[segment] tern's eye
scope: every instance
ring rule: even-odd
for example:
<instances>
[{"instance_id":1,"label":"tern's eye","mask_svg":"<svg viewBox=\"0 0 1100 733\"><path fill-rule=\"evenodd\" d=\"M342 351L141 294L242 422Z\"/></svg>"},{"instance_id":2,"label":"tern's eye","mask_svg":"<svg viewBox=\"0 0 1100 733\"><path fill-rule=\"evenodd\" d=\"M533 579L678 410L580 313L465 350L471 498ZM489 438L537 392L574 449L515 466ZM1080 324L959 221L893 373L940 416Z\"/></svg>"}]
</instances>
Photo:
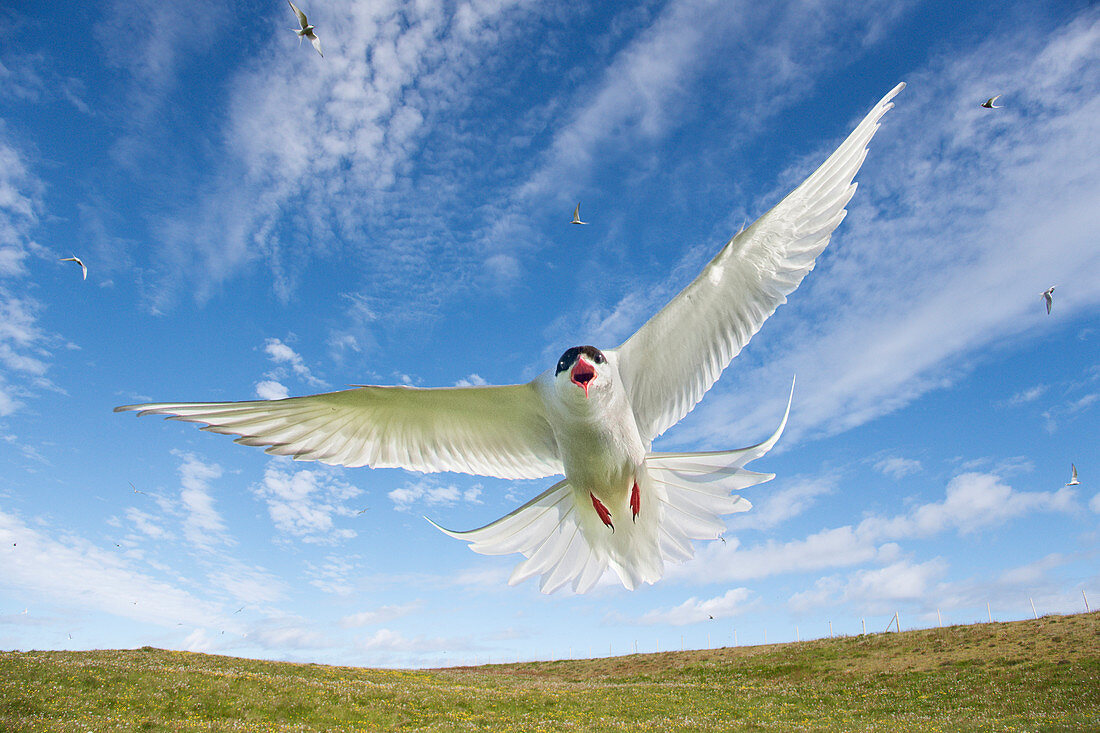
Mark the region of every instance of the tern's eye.
<instances>
[{"instance_id":1,"label":"tern's eye","mask_svg":"<svg viewBox=\"0 0 1100 733\"><path fill-rule=\"evenodd\" d=\"M605 358L601 352L597 352L594 359L597 364L602 364L605 362Z\"/></svg>"}]
</instances>

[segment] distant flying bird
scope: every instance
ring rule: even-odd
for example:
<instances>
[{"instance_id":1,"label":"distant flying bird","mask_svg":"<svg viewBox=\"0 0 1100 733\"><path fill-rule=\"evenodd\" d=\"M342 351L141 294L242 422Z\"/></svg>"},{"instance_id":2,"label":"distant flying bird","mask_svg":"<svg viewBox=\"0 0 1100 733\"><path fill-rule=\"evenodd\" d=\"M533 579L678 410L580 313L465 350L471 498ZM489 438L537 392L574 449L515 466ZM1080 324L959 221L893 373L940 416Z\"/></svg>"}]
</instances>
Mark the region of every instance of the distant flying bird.
<instances>
[{"instance_id":1,"label":"distant flying bird","mask_svg":"<svg viewBox=\"0 0 1100 733\"><path fill-rule=\"evenodd\" d=\"M141 491L136 488L137 487L132 484L132 482L128 482L129 484L132 488L134 493L136 494L147 495L146 492Z\"/></svg>"},{"instance_id":2,"label":"distant flying bird","mask_svg":"<svg viewBox=\"0 0 1100 733\"><path fill-rule=\"evenodd\" d=\"M238 609L238 610L233 613L236 614L237 614L243 611L245 607L243 606Z\"/></svg>"},{"instance_id":3,"label":"distant flying bird","mask_svg":"<svg viewBox=\"0 0 1100 733\"><path fill-rule=\"evenodd\" d=\"M573 214L573 218L571 223L584 225L589 223L580 220L579 213L579 203L578 203Z\"/></svg>"},{"instance_id":4,"label":"distant flying bird","mask_svg":"<svg viewBox=\"0 0 1100 733\"><path fill-rule=\"evenodd\" d=\"M82 270L83 280L86 280L87 276L87 268L83 262L79 258L74 255L74 256L67 258L60 258L59 261L66 262L74 262L79 264Z\"/></svg>"},{"instance_id":5,"label":"distant flying bird","mask_svg":"<svg viewBox=\"0 0 1100 733\"><path fill-rule=\"evenodd\" d=\"M300 44L303 37L308 38L313 46L323 58L323 54L319 40L314 31L314 26L310 25L305 14L289 0L287 1L297 17L301 29L292 29L299 36Z\"/></svg>"},{"instance_id":6,"label":"distant flying bird","mask_svg":"<svg viewBox=\"0 0 1100 733\"><path fill-rule=\"evenodd\" d=\"M1071 463L1071 480L1064 486L1075 486L1080 484L1078 477L1078 473L1075 465Z\"/></svg>"},{"instance_id":7,"label":"distant flying bird","mask_svg":"<svg viewBox=\"0 0 1100 733\"><path fill-rule=\"evenodd\" d=\"M1053 293L1056 286L1052 286L1041 294L1045 301L1048 316L1051 312L1053 301Z\"/></svg>"},{"instance_id":8,"label":"distant flying bird","mask_svg":"<svg viewBox=\"0 0 1100 733\"><path fill-rule=\"evenodd\" d=\"M266 447L268 453L347 466L398 467L421 472L452 471L510 479L530 479L562 474L565 478L501 519L466 533L438 528L482 554L524 554L509 583L541 575L540 590L550 593L570 583L578 594L591 589L610 567L628 589L661 579L667 565L693 557L692 539L717 539L725 529L720 515L750 510L750 503L732 492L770 480L775 475L745 470L745 465L767 453L784 430L792 398L776 431L766 440L749 448L710 452L663 453L651 451L651 442L689 413L732 360L812 268L842 219L868 144L902 83L884 97L819 169L778 204L724 246L696 279L618 348L603 350L591 345L569 347L554 366L527 384L424 389L401 386L366 386L335 392L276 400L204 403L151 403L117 407L206 425L206 431L238 435L236 443ZM580 297L562 292L560 299Z\"/></svg>"},{"instance_id":9,"label":"distant flying bird","mask_svg":"<svg viewBox=\"0 0 1100 733\"><path fill-rule=\"evenodd\" d=\"M994 105L995 101L1001 96L1000 94L990 98L979 105L984 108L991 109L998 109L1003 107L1003 105Z\"/></svg>"}]
</instances>

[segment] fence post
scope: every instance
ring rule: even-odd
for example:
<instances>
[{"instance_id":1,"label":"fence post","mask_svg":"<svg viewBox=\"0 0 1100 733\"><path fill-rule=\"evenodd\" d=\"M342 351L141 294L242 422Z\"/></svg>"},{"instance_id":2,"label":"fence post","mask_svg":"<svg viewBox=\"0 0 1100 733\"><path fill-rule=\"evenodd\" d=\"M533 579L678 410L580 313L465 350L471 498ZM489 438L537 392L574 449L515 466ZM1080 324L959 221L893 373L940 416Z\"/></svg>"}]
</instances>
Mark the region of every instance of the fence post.
<instances>
[{"instance_id":1,"label":"fence post","mask_svg":"<svg viewBox=\"0 0 1100 733\"><path fill-rule=\"evenodd\" d=\"M942 617L940 613L940 609L938 607L937 612L938 622L938 626L942 627Z\"/></svg>"},{"instance_id":2,"label":"fence post","mask_svg":"<svg viewBox=\"0 0 1100 733\"><path fill-rule=\"evenodd\" d=\"M829 623L829 634L832 638L834 634L831 620L827 623Z\"/></svg>"},{"instance_id":3,"label":"fence post","mask_svg":"<svg viewBox=\"0 0 1100 733\"><path fill-rule=\"evenodd\" d=\"M800 641L799 627L796 624L796 641Z\"/></svg>"},{"instance_id":4,"label":"fence post","mask_svg":"<svg viewBox=\"0 0 1100 733\"><path fill-rule=\"evenodd\" d=\"M992 623L991 613L990 606L989 602L987 602L987 613L988 623Z\"/></svg>"},{"instance_id":5,"label":"fence post","mask_svg":"<svg viewBox=\"0 0 1100 733\"><path fill-rule=\"evenodd\" d=\"M865 636L866 634L866 629L865 618L861 617L862 632Z\"/></svg>"},{"instance_id":6,"label":"fence post","mask_svg":"<svg viewBox=\"0 0 1100 733\"><path fill-rule=\"evenodd\" d=\"M1087 613L1091 612L1084 589L1081 590L1082 594L1085 604Z\"/></svg>"},{"instance_id":7,"label":"fence post","mask_svg":"<svg viewBox=\"0 0 1100 733\"><path fill-rule=\"evenodd\" d=\"M1032 598L1029 595L1029 601L1031 604L1033 611L1034 618L1037 620L1038 618L1037 612Z\"/></svg>"}]
</instances>

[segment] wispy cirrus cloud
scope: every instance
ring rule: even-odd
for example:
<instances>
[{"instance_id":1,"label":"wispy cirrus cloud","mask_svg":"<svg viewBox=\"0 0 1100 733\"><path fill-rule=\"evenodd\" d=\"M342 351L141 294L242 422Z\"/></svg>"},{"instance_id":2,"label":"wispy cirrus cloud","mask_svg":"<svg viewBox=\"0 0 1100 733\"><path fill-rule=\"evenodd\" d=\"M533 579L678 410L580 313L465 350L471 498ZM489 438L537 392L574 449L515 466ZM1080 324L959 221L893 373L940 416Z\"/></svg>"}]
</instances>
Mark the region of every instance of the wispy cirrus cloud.
<instances>
[{"instance_id":1,"label":"wispy cirrus cloud","mask_svg":"<svg viewBox=\"0 0 1100 733\"><path fill-rule=\"evenodd\" d=\"M33 526L16 514L0 510L0 542L6 585L28 594L45 594L57 602L111 613L121 617L163 626L174 626L178 623L200 626L216 623L221 611L219 606L138 569L129 559L78 536L38 523Z\"/></svg>"},{"instance_id":2,"label":"wispy cirrus cloud","mask_svg":"<svg viewBox=\"0 0 1100 733\"><path fill-rule=\"evenodd\" d=\"M745 434L774 414L785 392L782 384L792 372L799 375L797 406L789 428L792 437L839 433L902 407L926 392L950 384L973 365L992 344L1038 336L1049 321L1038 295L1052 281L1075 293L1062 312L1080 313L1100 303L1100 286L1080 274L1100 269L1100 252L1088 242L1100 224L1100 211L1092 204L1100 195L1100 140L1093 132L1100 105L1100 14L1089 9L1051 35L1034 36L1022 29L987 40L963 57L935 59L927 69L916 72L874 141L860 180L866 182L849 206L849 215L811 276L740 357L737 392L722 382L675 437L694 442L714 434ZM993 116L976 104L990 85L1010 91L1014 102ZM772 400L758 400L759 394L775 394Z\"/></svg>"},{"instance_id":3,"label":"wispy cirrus cloud","mask_svg":"<svg viewBox=\"0 0 1100 733\"><path fill-rule=\"evenodd\" d=\"M5 139L5 126L0 119L0 417L12 414L24 405L25 399L39 389L59 389L46 376L50 364L51 350L64 343L60 337L45 330L40 323L40 315L44 306L24 288L11 289L6 282L23 280L28 274L27 257L45 255L45 249L32 238L43 206L44 186L31 170L23 154Z\"/></svg>"},{"instance_id":4,"label":"wispy cirrus cloud","mask_svg":"<svg viewBox=\"0 0 1100 733\"><path fill-rule=\"evenodd\" d=\"M180 480L178 507L182 517L182 529L184 537L196 548L209 551L220 545L233 544L225 520L215 506L212 482L222 476L222 468L217 464L205 462L193 454L174 450L175 455L182 461L178 469Z\"/></svg>"},{"instance_id":5,"label":"wispy cirrus cloud","mask_svg":"<svg viewBox=\"0 0 1100 733\"><path fill-rule=\"evenodd\" d=\"M481 69L492 63L495 49L522 21L534 4L523 0L412 4L386 0L365 5L333 5L310 12L319 28L328 29L325 59L290 52L296 41L286 30L288 8L273 11L270 40L261 45L252 64L232 81L223 137L224 148L210 177L159 227L166 290L152 304L157 308L178 296L182 283L172 283L180 271L191 273L200 300L248 266L262 266L271 274L274 293L285 301L291 298L306 263L314 258L345 257L361 272L364 292L399 292L390 309L438 301L442 294L435 279L419 277L433 261L459 267L470 253L459 247L422 192L408 190L417 181L415 160L428 136L456 134L450 115L461 112L484 79ZM431 175L432 200L451 199L461 183L436 172ZM443 154L449 158L465 153L453 148Z\"/></svg>"}]
</instances>

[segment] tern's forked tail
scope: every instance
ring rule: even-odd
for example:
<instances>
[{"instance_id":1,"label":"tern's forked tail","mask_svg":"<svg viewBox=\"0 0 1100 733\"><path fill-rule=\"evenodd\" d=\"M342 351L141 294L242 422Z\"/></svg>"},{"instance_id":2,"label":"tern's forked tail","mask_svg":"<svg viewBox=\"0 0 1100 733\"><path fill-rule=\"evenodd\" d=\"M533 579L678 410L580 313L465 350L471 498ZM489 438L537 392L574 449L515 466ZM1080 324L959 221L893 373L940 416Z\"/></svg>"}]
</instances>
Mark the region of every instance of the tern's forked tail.
<instances>
[{"instance_id":1,"label":"tern's forked tail","mask_svg":"<svg viewBox=\"0 0 1100 733\"><path fill-rule=\"evenodd\" d=\"M743 466L767 453L783 432L790 409L790 400L781 424L769 439L756 445L729 451L648 454L637 475L638 493L630 493L623 506L609 508L613 517L618 509L634 521L618 522L613 533L593 504L590 493L576 491L567 480L559 482L529 502L487 526L464 532L452 531L431 523L449 536L469 542L472 550L482 554L522 554L526 558L515 567L509 582L515 584L539 574L541 591L549 594L571 583L574 591L581 594L592 588L610 567L629 590L644 582L652 584L662 577L666 564L678 564L693 557L692 540L716 539L726 529L721 515L750 510L752 504L734 492L771 480L775 474L751 472Z\"/></svg>"}]
</instances>

